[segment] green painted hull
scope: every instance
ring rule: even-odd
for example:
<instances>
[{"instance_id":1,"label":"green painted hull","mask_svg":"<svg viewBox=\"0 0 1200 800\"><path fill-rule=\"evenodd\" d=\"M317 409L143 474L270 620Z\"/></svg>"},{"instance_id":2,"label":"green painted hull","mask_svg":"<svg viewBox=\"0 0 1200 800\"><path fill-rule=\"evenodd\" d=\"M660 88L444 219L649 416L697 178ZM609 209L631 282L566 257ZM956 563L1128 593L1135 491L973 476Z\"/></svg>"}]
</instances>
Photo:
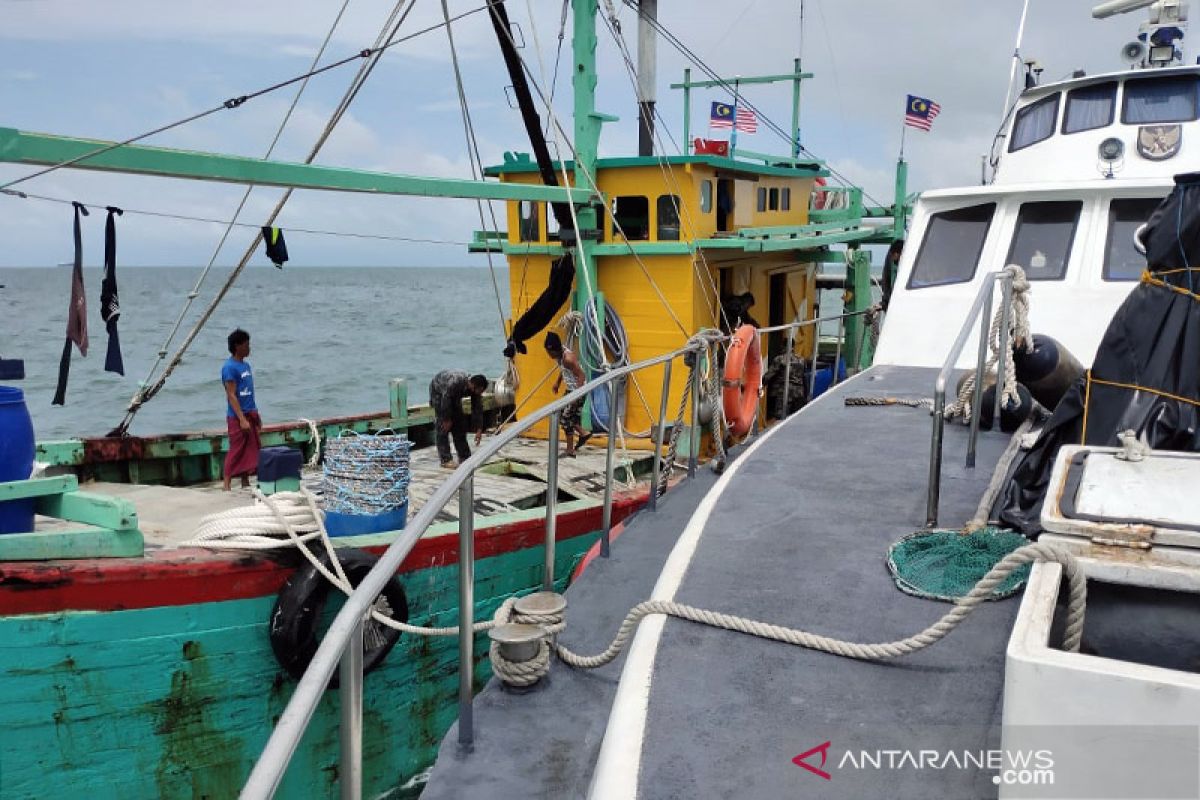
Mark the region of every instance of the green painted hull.
<instances>
[{"instance_id":1,"label":"green painted hull","mask_svg":"<svg viewBox=\"0 0 1200 800\"><path fill-rule=\"evenodd\" d=\"M93 800L148 798L235 798L293 690L294 683L273 659L266 626L275 599L274 595L241 600L107 612L70 612L0 617L0 799L83 797ZM365 679L363 764L364 796L415 796L457 709L457 638L403 636L384 662ZM278 792L280 798L338 797L339 729L338 692L329 691L320 705ZM476 619L489 617L506 596L541 585L543 548L531 547L479 560L476 565ZM434 567L402 575L414 624L443 626L457 624L457 566ZM565 577L598 536L595 532L558 542L556 574ZM477 638L475 676L478 687L489 677L486 634Z\"/></svg>"}]
</instances>

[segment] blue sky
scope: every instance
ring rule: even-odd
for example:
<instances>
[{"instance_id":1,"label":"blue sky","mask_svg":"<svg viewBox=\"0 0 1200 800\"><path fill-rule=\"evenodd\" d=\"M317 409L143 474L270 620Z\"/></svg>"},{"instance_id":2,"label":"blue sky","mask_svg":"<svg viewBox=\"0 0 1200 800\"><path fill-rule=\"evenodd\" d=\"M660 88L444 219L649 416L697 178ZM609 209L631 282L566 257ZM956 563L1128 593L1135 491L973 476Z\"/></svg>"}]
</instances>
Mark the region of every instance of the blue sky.
<instances>
[{"instance_id":1,"label":"blue sky","mask_svg":"<svg viewBox=\"0 0 1200 800\"><path fill-rule=\"evenodd\" d=\"M999 120L1021 0L949 3L942 0L805 0L802 54L799 2L662 1L659 20L724 76L787 72L798 54L817 79L805 84L802 127L806 146L886 203L890 194L906 93L939 101L943 110L930 134L909 130L907 151L912 189L974 182ZM254 3L49 0L0 0L0 126L97 138L125 138L305 71L342 3L266 0ZM319 163L420 175L468 177L469 169L445 32L438 30L390 50L319 158ZM369 197L298 192L280 219L281 226L439 240L441 245L288 234L293 265L459 265L484 263L461 246L480 225L473 201ZM1033 0L1022 54L1040 59L1050 80L1080 68L1097 72L1120 68L1119 46L1133 37L1144 11L1099 22L1090 19L1091 3L1074 0ZM16 187L48 196L216 219L230 219L243 190L239 187L61 170ZM453 26L484 163L497 163L505 150L529 150L518 115L505 100L506 76L486 17L479 13ZM155 137L146 144L262 156L294 94L285 90ZM70 260L70 206L0 196L0 266L40 266ZM121 264L187 266L208 263L223 227L128 214L119 222ZM599 109L622 117L604 130L602 155L625 155L636 149L636 120L632 88L611 36L601 25ZM349 66L313 79L274 157L300 161L356 69ZM510 0L508 6L526 44L522 52L536 73L549 75L557 43L560 3L552 0ZM371 44L393 4L359 0L350 4L323 60L341 57ZM659 42L659 103L676 141L680 141L681 97L666 84L680 80L685 62L668 43ZM750 100L784 128L790 123L790 86L751 89ZM258 224L275 201L279 190L256 189L240 220ZM441 21L440 2L419 0L401 33ZM86 264L101 262L103 215L92 215L86 235ZM219 266L235 263L252 234L241 228L217 257ZM769 132L739 139L746 148L783 152L787 145ZM614 0L629 48L636 51L636 15ZM697 94L692 126L702 127L708 101L729 99L715 92ZM569 126L570 88L563 76L556 91L555 108ZM0 184L32 169L0 164ZM452 15L479 7L480 1L449 2ZM569 60L569 22L564 56Z\"/></svg>"}]
</instances>

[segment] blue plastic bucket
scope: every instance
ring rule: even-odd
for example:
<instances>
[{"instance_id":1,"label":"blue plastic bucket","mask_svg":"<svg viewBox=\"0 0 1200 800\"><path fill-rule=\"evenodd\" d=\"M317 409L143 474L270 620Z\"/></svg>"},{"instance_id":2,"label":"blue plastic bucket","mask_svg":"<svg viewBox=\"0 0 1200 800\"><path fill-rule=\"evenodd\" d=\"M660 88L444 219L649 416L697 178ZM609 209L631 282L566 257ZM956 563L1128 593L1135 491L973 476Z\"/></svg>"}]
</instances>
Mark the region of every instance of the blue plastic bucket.
<instances>
[{"instance_id":1,"label":"blue plastic bucket","mask_svg":"<svg viewBox=\"0 0 1200 800\"><path fill-rule=\"evenodd\" d=\"M817 370L814 383L813 392L814 399L820 396L830 388L832 381L833 372L831 364ZM847 376L844 359L838 359L838 382L844 381Z\"/></svg>"},{"instance_id":2,"label":"blue plastic bucket","mask_svg":"<svg viewBox=\"0 0 1200 800\"><path fill-rule=\"evenodd\" d=\"M0 483L29 479L34 459L35 443L32 422L25 404L23 391L14 387L0 386ZM0 533L16 533L33 531L34 517L34 499L0 502Z\"/></svg>"},{"instance_id":3,"label":"blue plastic bucket","mask_svg":"<svg viewBox=\"0 0 1200 800\"><path fill-rule=\"evenodd\" d=\"M592 432L597 433L607 433L610 428L610 394L608 385L595 388L590 394L591 406ZM617 418L623 423L625 418L626 408L625 396L626 384L623 378L616 380L614 384L616 391L616 404ZM593 373L592 378L597 376Z\"/></svg>"},{"instance_id":4,"label":"blue plastic bucket","mask_svg":"<svg viewBox=\"0 0 1200 800\"><path fill-rule=\"evenodd\" d=\"M387 512L371 515L359 515L327 511L325 515L325 525L327 533L332 537L361 535L403 529L407 520L408 501L405 501L399 508Z\"/></svg>"}]
</instances>

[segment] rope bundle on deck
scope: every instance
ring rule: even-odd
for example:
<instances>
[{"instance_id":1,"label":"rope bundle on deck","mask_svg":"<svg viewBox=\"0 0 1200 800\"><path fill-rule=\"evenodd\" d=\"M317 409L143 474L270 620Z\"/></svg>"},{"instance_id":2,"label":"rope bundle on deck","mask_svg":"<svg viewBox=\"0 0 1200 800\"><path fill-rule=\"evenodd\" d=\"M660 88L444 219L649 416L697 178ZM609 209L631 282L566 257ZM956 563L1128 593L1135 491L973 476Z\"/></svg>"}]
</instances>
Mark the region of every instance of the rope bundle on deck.
<instances>
[{"instance_id":1,"label":"rope bundle on deck","mask_svg":"<svg viewBox=\"0 0 1200 800\"><path fill-rule=\"evenodd\" d=\"M360 515L376 515L397 509L408 500L407 490L410 480L409 458L411 443L405 436L386 433L375 435L351 435L328 440L325 446L323 500L326 510L338 513Z\"/></svg>"}]
</instances>

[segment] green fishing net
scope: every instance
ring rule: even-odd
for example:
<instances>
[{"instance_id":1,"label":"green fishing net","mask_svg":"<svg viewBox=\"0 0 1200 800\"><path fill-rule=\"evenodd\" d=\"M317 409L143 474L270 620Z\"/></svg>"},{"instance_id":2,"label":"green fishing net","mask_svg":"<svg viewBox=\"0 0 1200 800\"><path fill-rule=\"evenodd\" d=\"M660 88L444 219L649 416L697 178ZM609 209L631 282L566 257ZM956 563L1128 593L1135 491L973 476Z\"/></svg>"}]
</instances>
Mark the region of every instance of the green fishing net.
<instances>
[{"instance_id":1,"label":"green fishing net","mask_svg":"<svg viewBox=\"0 0 1200 800\"><path fill-rule=\"evenodd\" d=\"M998 528L986 527L967 535L958 530L936 530L916 532L901 539L889 548L887 562L899 589L914 596L953 602L963 597L1002 559L1013 551L1029 543L1028 539L1013 531ZM1030 565L1026 564L1013 572L994 590L990 599L1002 599L1015 593L1023 586L1029 575Z\"/></svg>"}]
</instances>

